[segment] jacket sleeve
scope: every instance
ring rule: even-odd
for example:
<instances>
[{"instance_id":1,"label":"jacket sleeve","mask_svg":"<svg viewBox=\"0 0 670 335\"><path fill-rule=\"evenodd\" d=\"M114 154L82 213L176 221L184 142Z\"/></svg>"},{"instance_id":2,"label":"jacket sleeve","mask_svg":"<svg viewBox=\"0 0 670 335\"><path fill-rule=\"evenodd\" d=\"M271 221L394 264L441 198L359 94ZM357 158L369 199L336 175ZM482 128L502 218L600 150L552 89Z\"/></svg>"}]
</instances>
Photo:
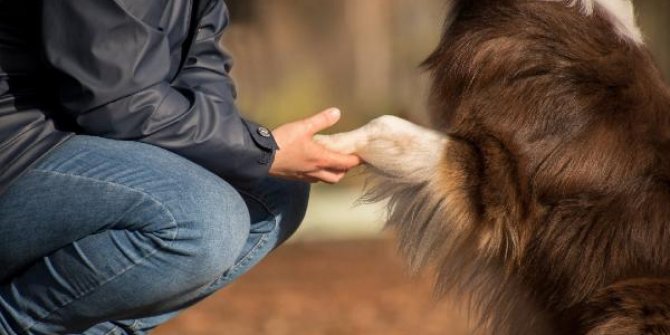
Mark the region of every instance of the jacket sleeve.
<instances>
[{"instance_id":1,"label":"jacket sleeve","mask_svg":"<svg viewBox=\"0 0 670 335\"><path fill-rule=\"evenodd\" d=\"M235 184L245 184L265 176L272 162L277 146L270 133L258 125L242 119L234 103L235 95L234 87L229 75L231 60L221 48L218 41L227 24L227 11L222 1L216 0L200 21L198 32L181 70L175 78L170 78L171 48L165 32L159 27L143 21L135 12L163 11L163 0L142 1L143 6L132 0L133 12L123 5L123 0L43 0L42 14L43 44L47 61L61 76L59 94L61 104L87 134L117 139L141 141L165 148L193 161Z\"/></svg>"}]
</instances>

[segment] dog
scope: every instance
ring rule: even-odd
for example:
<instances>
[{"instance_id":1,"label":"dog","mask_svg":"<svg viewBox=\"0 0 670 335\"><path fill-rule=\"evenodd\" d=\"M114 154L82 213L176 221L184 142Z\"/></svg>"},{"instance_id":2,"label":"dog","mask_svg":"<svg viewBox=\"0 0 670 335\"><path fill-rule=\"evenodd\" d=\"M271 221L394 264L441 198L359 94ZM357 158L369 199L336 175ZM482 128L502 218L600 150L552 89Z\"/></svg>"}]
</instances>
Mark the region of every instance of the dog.
<instances>
[{"instance_id":1,"label":"dog","mask_svg":"<svg viewBox=\"0 0 670 335\"><path fill-rule=\"evenodd\" d=\"M429 129L392 116L381 117L354 131L316 138L324 146L343 153L356 153L368 163L372 178L377 180L367 196L374 201L389 199L388 225L396 230L400 247L414 269L433 268L436 274L436 290L468 300L471 312L479 316L477 334L580 334L597 335L670 334L670 91L644 44L630 0L454 0L449 2L443 35L436 49L423 64L432 76L430 108L433 126Z\"/></svg>"}]
</instances>

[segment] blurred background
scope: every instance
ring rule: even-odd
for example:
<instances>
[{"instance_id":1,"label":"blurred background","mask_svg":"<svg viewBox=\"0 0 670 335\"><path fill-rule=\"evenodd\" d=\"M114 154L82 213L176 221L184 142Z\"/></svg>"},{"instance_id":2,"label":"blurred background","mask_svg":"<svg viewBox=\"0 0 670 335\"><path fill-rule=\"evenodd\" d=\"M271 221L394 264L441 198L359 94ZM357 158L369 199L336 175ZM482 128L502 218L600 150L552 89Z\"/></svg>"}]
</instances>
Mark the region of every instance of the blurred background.
<instances>
[{"instance_id":1,"label":"blurred background","mask_svg":"<svg viewBox=\"0 0 670 335\"><path fill-rule=\"evenodd\" d=\"M233 23L222 42L236 59L233 72L239 92L239 105L247 117L271 127L308 116L331 106L337 106L343 110L343 120L329 132L345 131L362 125L374 117L384 114L400 115L420 124L426 124L425 100L428 89L427 78L418 66L438 42L445 0L227 0ZM409 275L395 251L389 234L381 231L384 216L383 205L355 205L361 193L364 178L354 173L339 186L315 185L309 209L301 229L291 241L240 280L158 330L159 335L186 334L277 335L336 334L463 334L467 318L447 301L433 299L430 278ZM670 0L637 0L636 5L639 22L658 64L670 79Z\"/></svg>"}]
</instances>

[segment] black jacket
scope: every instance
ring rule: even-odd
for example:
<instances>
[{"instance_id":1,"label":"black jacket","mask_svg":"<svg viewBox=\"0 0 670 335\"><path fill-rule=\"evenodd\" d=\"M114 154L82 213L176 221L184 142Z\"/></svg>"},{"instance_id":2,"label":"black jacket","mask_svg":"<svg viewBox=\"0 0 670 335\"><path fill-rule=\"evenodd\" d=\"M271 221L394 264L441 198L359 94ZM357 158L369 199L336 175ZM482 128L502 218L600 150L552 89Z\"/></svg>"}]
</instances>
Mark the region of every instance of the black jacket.
<instances>
[{"instance_id":1,"label":"black jacket","mask_svg":"<svg viewBox=\"0 0 670 335\"><path fill-rule=\"evenodd\" d=\"M204 0L199 6L190 0L0 0L0 193L25 170L51 149L75 133L150 143L172 151L201 165L232 183L243 186L266 175L276 150L276 142L262 127L241 118L234 103L235 90L229 75L231 60L217 43L228 22L227 9L222 0Z\"/></svg>"}]
</instances>

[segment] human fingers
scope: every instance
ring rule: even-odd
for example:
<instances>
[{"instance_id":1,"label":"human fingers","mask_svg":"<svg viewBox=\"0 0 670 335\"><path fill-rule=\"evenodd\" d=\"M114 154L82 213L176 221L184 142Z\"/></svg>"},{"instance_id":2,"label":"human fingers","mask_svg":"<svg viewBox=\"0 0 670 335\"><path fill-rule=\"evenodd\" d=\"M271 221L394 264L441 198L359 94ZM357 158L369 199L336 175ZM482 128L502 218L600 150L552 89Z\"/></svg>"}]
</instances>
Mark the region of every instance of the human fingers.
<instances>
[{"instance_id":1,"label":"human fingers","mask_svg":"<svg viewBox=\"0 0 670 335\"><path fill-rule=\"evenodd\" d=\"M310 117L302 121L305 125L306 130L310 134L315 134L336 124L340 120L341 116L341 111L336 108L331 108Z\"/></svg>"},{"instance_id":2,"label":"human fingers","mask_svg":"<svg viewBox=\"0 0 670 335\"><path fill-rule=\"evenodd\" d=\"M351 154L343 154L331 151L327 149L323 148L320 153L320 157L319 161L318 166L323 169L327 169L339 171L347 171L361 164L363 162L359 156Z\"/></svg>"},{"instance_id":3,"label":"human fingers","mask_svg":"<svg viewBox=\"0 0 670 335\"><path fill-rule=\"evenodd\" d=\"M342 180L347 173L344 171L339 171L327 170L323 169L325 170L320 170L308 173L309 178L317 179L319 181L324 182L330 184L335 184Z\"/></svg>"}]
</instances>

